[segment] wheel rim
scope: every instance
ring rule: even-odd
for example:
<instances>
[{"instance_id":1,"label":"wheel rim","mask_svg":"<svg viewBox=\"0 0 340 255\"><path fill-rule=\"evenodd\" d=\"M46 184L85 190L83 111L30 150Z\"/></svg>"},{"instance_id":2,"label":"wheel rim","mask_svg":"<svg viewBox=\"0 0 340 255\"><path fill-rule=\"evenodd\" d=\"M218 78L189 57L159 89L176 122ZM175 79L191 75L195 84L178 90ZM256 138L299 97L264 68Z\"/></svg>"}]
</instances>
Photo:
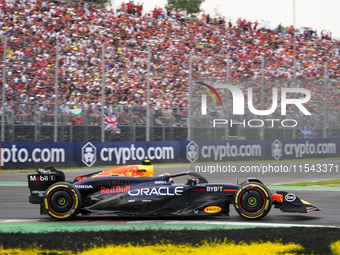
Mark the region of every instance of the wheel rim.
<instances>
[{"instance_id":1,"label":"wheel rim","mask_svg":"<svg viewBox=\"0 0 340 255\"><path fill-rule=\"evenodd\" d=\"M265 198L263 194L263 193L256 189L251 188L253 189L247 189L242 192L240 196L240 206L243 211L250 214L255 214L261 211L262 211L263 208L265 204Z\"/></svg>"},{"instance_id":2,"label":"wheel rim","mask_svg":"<svg viewBox=\"0 0 340 255\"><path fill-rule=\"evenodd\" d=\"M62 206L65 205L66 201L64 197L60 198L58 200L58 205Z\"/></svg>"},{"instance_id":3,"label":"wheel rim","mask_svg":"<svg viewBox=\"0 0 340 255\"><path fill-rule=\"evenodd\" d=\"M69 191L65 189L57 189L50 195L49 200L49 206L51 210L55 213L60 214L67 214L70 212L74 205L74 198L73 194Z\"/></svg>"},{"instance_id":4,"label":"wheel rim","mask_svg":"<svg viewBox=\"0 0 340 255\"><path fill-rule=\"evenodd\" d=\"M248 201L247 201L250 206L255 206L257 202L257 201L256 197L251 196L251 197L248 198Z\"/></svg>"}]
</instances>

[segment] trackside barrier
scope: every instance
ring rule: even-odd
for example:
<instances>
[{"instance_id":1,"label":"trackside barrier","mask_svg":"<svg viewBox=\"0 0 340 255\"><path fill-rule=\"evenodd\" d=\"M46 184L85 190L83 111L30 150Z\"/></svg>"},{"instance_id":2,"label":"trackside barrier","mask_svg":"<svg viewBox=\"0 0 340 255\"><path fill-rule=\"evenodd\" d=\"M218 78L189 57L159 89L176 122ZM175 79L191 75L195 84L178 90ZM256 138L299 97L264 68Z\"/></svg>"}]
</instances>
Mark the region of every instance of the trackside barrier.
<instances>
[{"instance_id":1,"label":"trackside barrier","mask_svg":"<svg viewBox=\"0 0 340 255\"><path fill-rule=\"evenodd\" d=\"M84 167L112 165L135 164L145 159L149 159L153 162L161 163L182 162L187 162L186 158L179 155L185 155L185 148L188 143L187 141L176 141L172 142L86 142L76 142L72 143L66 142L38 142L34 143L22 142L1 142L1 165L2 169L18 169L47 166L52 165L56 167Z\"/></svg>"},{"instance_id":2,"label":"trackside barrier","mask_svg":"<svg viewBox=\"0 0 340 255\"><path fill-rule=\"evenodd\" d=\"M266 160L298 159L319 158L332 158L339 157L340 145L340 139L273 139L269 140L236 140L202 141L130 142L76 142L72 143L66 142L1 142L1 169L21 169L53 165L56 167L88 167L112 165L135 164L145 159L149 159L154 163L186 163L218 161Z\"/></svg>"},{"instance_id":3,"label":"trackside barrier","mask_svg":"<svg viewBox=\"0 0 340 255\"><path fill-rule=\"evenodd\" d=\"M187 146L187 150L188 160L193 163L196 162L224 161L264 160L304 159L313 158L334 158L340 156L340 139L270 139L266 140L238 140L202 141L191 141Z\"/></svg>"}]
</instances>

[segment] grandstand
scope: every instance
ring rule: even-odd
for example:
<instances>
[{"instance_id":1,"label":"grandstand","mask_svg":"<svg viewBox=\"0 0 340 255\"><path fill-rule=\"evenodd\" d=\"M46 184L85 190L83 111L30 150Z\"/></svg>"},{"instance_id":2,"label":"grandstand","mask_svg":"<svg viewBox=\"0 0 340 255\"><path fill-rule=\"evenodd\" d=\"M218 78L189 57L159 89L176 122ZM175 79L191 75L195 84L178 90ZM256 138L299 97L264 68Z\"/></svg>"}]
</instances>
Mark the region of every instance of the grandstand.
<instances>
[{"instance_id":1,"label":"grandstand","mask_svg":"<svg viewBox=\"0 0 340 255\"><path fill-rule=\"evenodd\" d=\"M0 55L4 54L5 35L7 35L6 68L6 79L4 108L6 131L5 141L53 141L53 130L56 99L58 103L58 136L60 141L100 141L102 98L102 63L101 58L102 44L105 44L105 111L109 113L115 112L122 131L120 135L106 135L106 140L145 140L147 96L147 69L148 48L151 48L150 81L150 100L152 120L152 140L187 140L188 117L192 118L193 127L203 130L211 123L199 116L200 104L193 100L192 115L188 116L189 76L189 53L193 49L192 81L203 81L210 84L228 82L244 89L253 87L256 100L253 105L260 110L261 61L264 57L265 108L270 104L269 98L273 87L294 86L308 89L312 94L312 100L306 105L313 114L313 118L306 119L293 109L289 109L290 114L298 118L301 124L315 127L315 137L322 137L322 130L325 124L331 137L338 137L339 109L340 43L329 36L318 37L312 29L302 29L296 36L296 83L294 83L294 35L288 31L271 28L261 23L255 29L255 24L243 19L237 20L235 24L227 23L222 19L213 20L201 19L197 20L184 18L180 9L174 15L163 11L155 18L143 10L144 15L130 14L121 10L110 10L94 5L56 1L35 1L11 0L2 2L0 6L1 44ZM257 132L240 128L230 132L231 137L260 138ZM73 121L70 110L76 107L82 110L85 121L79 125ZM58 99L55 95L56 40L59 44ZM282 130L266 132L272 137L291 138L293 134ZM208 133L199 139L221 139L222 135ZM192 98L199 97L198 90L193 90ZM328 90L325 97L325 76ZM326 99L328 103L326 110L323 103ZM325 71L325 61L329 65ZM222 116L225 110L219 110Z\"/></svg>"}]
</instances>

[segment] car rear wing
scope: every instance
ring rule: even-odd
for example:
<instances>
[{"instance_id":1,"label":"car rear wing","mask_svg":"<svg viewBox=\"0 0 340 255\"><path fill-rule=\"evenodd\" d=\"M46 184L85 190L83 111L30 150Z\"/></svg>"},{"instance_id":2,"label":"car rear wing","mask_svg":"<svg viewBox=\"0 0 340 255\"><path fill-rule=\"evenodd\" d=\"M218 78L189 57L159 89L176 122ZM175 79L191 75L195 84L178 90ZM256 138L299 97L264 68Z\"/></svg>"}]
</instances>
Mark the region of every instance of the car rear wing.
<instances>
[{"instance_id":1,"label":"car rear wing","mask_svg":"<svg viewBox=\"0 0 340 255\"><path fill-rule=\"evenodd\" d=\"M42 198L44 194L44 193L48 187L57 182L61 182L65 181L65 174L61 171L56 169L52 166L48 166L43 169L42 168L36 169L37 173L28 175L28 186L30 190L29 202L33 204L39 204L42 202Z\"/></svg>"}]
</instances>

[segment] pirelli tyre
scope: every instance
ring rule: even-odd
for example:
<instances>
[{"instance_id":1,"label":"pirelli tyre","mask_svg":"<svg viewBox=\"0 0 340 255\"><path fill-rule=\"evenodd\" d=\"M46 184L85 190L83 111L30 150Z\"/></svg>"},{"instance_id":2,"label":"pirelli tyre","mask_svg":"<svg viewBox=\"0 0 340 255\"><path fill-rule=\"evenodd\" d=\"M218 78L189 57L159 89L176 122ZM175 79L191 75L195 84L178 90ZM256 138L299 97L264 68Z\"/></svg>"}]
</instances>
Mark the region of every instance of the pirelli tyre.
<instances>
[{"instance_id":1,"label":"pirelli tyre","mask_svg":"<svg viewBox=\"0 0 340 255\"><path fill-rule=\"evenodd\" d=\"M53 218L60 220L64 220L69 219L73 217L78 214L81 208L81 197L80 193L77 188L73 185L69 183L65 182L59 182L52 185L48 188L44 194L43 205L49 215Z\"/></svg>"},{"instance_id":2,"label":"pirelli tyre","mask_svg":"<svg viewBox=\"0 0 340 255\"><path fill-rule=\"evenodd\" d=\"M271 209L272 205L272 197L271 193L266 186L260 183L254 182L249 182L241 185L235 194L234 201L234 206L238 214L243 217L247 219L258 219L262 218L268 214Z\"/></svg>"}]
</instances>

